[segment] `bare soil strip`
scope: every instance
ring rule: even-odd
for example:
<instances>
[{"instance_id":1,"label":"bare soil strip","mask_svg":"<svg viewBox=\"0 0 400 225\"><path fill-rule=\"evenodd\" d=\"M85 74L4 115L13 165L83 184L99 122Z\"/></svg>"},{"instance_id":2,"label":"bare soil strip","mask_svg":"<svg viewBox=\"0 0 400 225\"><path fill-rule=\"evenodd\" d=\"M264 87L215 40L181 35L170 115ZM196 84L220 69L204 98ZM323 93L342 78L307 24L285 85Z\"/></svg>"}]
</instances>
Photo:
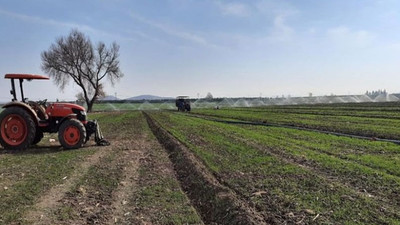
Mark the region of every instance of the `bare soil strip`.
<instances>
[{"instance_id":1,"label":"bare soil strip","mask_svg":"<svg viewBox=\"0 0 400 225\"><path fill-rule=\"evenodd\" d=\"M204 224L200 216L192 205L189 199L182 190L179 182L176 177L173 165L168 156L167 152L160 144L152 133L149 127L145 127L146 135L142 140L147 139L140 148L144 154L139 160L138 177L135 185L131 190L131 196L125 201L124 212L124 217L112 222L119 224Z\"/></svg>"},{"instance_id":2,"label":"bare soil strip","mask_svg":"<svg viewBox=\"0 0 400 225\"><path fill-rule=\"evenodd\" d=\"M124 168L126 168L128 160L132 158L130 155L135 153L128 147L129 143L125 142L123 143L114 141L110 153L105 156L96 164L92 165L84 175L66 192L64 194L58 206L52 210L54 219L51 224L106 224L108 220L112 217L112 207L114 199L114 191L117 190L124 178Z\"/></svg>"},{"instance_id":3,"label":"bare soil strip","mask_svg":"<svg viewBox=\"0 0 400 225\"><path fill-rule=\"evenodd\" d=\"M86 173L89 167L98 163L109 151L111 147L106 147L102 148L99 148L97 152L88 158L83 162L79 166L70 177L65 177L65 181L61 184L53 187L47 192L41 196L35 205L33 205L32 209L25 214L24 220L29 224L51 224L51 212L56 206L60 204L59 200L60 201L68 190L70 190L73 186Z\"/></svg>"},{"instance_id":4,"label":"bare soil strip","mask_svg":"<svg viewBox=\"0 0 400 225\"><path fill-rule=\"evenodd\" d=\"M202 216L204 223L209 224L266 224L262 215L240 198L230 189L222 185L198 159L182 144L166 131L157 124L150 116L145 113L146 118L151 129L159 141L170 153L170 158L173 163L182 187L188 195L194 205Z\"/></svg>"},{"instance_id":5,"label":"bare soil strip","mask_svg":"<svg viewBox=\"0 0 400 225\"><path fill-rule=\"evenodd\" d=\"M112 195L113 202L111 204L112 215L109 218L108 224L126 224L125 217L130 214L130 210L127 205L132 191L136 189L137 185L138 175L137 171L140 163L139 162L144 156L144 151L142 150L146 148L146 141L141 137L135 145L137 149L124 152L124 160L125 162L123 168L123 177L119 184L117 188ZM126 144L132 145L132 143L128 143Z\"/></svg>"}]
</instances>

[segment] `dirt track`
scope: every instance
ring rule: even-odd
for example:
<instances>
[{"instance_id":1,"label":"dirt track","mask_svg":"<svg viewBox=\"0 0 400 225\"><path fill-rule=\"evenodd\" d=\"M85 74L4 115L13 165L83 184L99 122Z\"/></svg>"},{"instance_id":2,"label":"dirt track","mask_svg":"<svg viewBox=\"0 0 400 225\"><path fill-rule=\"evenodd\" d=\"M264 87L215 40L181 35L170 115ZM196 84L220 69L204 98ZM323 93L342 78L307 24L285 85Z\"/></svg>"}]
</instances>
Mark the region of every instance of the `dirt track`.
<instances>
[{"instance_id":1,"label":"dirt track","mask_svg":"<svg viewBox=\"0 0 400 225\"><path fill-rule=\"evenodd\" d=\"M40 224L51 224L52 222L50 218L52 209L58 206L59 202L67 191L70 190L77 181L82 178L82 175L86 173L89 167L94 165L98 163L101 158L105 155L107 150L110 150L110 148L104 148L98 150L95 154L90 157L78 167L70 177L65 177L65 182L52 188L44 195L42 195L38 201L31 210L27 212L25 220L29 223Z\"/></svg>"},{"instance_id":2,"label":"dirt track","mask_svg":"<svg viewBox=\"0 0 400 225\"><path fill-rule=\"evenodd\" d=\"M34 204L24 211L22 218L11 223L22 224L203 224L202 220L181 188L175 174L174 168L165 150L158 142L151 132L142 114L137 113L131 121L118 125L110 125L105 131L119 130L110 136L112 145L107 147L96 147L95 153L85 158L83 162L76 166L72 173L63 178L61 182L38 196ZM89 147L75 151L85 151L94 147Z\"/></svg>"}]
</instances>

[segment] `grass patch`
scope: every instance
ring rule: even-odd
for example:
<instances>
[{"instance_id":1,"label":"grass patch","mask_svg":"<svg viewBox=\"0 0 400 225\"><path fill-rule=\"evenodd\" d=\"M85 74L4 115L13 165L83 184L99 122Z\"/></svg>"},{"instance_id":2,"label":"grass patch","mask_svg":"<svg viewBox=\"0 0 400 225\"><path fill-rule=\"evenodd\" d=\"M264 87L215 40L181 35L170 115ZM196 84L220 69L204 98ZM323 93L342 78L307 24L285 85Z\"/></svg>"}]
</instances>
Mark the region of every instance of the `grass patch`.
<instances>
[{"instance_id":1,"label":"grass patch","mask_svg":"<svg viewBox=\"0 0 400 225\"><path fill-rule=\"evenodd\" d=\"M30 206L34 204L37 198L53 186L63 182L63 178L70 175L84 158L94 153L95 149L79 149L81 150L61 151L57 150L53 152L42 154L39 153L35 154L24 153L18 154L11 154L3 155L0 161L0 174L3 174L0 182L1 186L0 191L0 222L7 224L20 220L22 215ZM4 183L2 180L8 180Z\"/></svg>"}]
</instances>

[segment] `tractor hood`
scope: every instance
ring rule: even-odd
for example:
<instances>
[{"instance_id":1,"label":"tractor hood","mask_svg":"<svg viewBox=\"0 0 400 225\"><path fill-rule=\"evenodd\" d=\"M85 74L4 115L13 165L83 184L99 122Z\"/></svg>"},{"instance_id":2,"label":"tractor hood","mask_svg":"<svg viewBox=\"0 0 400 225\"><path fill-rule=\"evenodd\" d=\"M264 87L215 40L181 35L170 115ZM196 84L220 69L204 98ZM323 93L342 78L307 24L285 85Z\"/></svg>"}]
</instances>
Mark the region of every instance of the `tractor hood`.
<instances>
[{"instance_id":1,"label":"tractor hood","mask_svg":"<svg viewBox=\"0 0 400 225\"><path fill-rule=\"evenodd\" d=\"M55 117L65 117L71 114L76 114L79 112L86 112L85 108L81 106L75 104L67 103L52 103L47 107L46 112L47 115Z\"/></svg>"}]
</instances>

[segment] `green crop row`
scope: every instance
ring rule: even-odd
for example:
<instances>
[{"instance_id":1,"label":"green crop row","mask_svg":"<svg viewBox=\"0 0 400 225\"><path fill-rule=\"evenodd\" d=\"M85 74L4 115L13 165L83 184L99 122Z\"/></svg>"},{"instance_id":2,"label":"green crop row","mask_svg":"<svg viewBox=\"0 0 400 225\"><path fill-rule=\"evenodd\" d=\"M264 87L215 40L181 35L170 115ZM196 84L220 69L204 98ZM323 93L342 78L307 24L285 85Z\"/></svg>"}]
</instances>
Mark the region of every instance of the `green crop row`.
<instances>
[{"instance_id":1,"label":"green crop row","mask_svg":"<svg viewBox=\"0 0 400 225\"><path fill-rule=\"evenodd\" d=\"M400 103L398 102L380 102L382 103L374 102L368 102L364 103L340 103L318 104L310 104L288 105L279 105L261 106L256 108L266 108L287 109L327 109L332 110L365 111L400 111Z\"/></svg>"},{"instance_id":2,"label":"green crop row","mask_svg":"<svg viewBox=\"0 0 400 225\"><path fill-rule=\"evenodd\" d=\"M268 112L273 113L277 113L304 114L318 115L335 116L345 116L360 117L379 118L396 119L400 119L400 109L395 110L391 111L385 111L385 108L380 108L373 110L358 109L358 108L354 109L352 108L338 109L330 107L319 107L311 106L306 108L302 107L295 108L293 107L274 107L252 108L231 108L228 110L241 111L246 111L266 113Z\"/></svg>"},{"instance_id":3,"label":"green crop row","mask_svg":"<svg viewBox=\"0 0 400 225\"><path fill-rule=\"evenodd\" d=\"M302 220L307 223L364 224L399 223L399 199L396 195L400 189L400 180L397 171L400 167L395 161L390 165L385 164L400 155L400 148L396 145L379 142L371 142L348 138L291 129L232 125L209 121L174 113L152 113L151 115L166 129L194 152L220 180L250 201L270 219L278 223L289 220L296 222ZM374 159L375 154L382 154L381 158ZM370 194L370 190L375 190L376 196ZM367 153L364 158L360 157L364 152Z\"/></svg>"},{"instance_id":4,"label":"green crop row","mask_svg":"<svg viewBox=\"0 0 400 225\"><path fill-rule=\"evenodd\" d=\"M201 109L194 112L198 114L217 117L250 121L287 125L317 129L328 131L373 137L393 139L400 139L400 120L394 119L370 118L361 117L341 116L320 115L302 114L289 113L269 112L261 111L257 112L245 110L241 111L226 109L219 110Z\"/></svg>"}]
</instances>

